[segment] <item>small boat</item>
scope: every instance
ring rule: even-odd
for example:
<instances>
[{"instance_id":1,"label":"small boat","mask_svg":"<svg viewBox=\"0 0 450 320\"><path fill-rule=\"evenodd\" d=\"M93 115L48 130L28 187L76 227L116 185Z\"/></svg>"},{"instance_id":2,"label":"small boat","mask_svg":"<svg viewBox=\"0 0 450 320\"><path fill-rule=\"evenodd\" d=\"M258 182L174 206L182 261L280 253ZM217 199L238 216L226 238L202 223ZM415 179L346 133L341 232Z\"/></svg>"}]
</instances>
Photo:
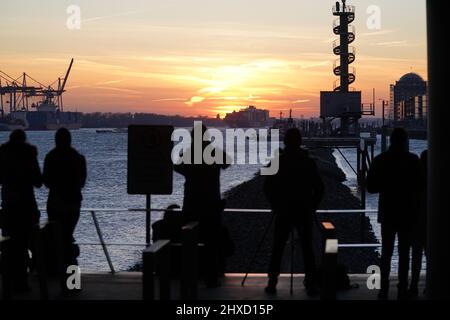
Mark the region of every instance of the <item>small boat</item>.
<instances>
[{"instance_id":1,"label":"small boat","mask_svg":"<svg viewBox=\"0 0 450 320\"><path fill-rule=\"evenodd\" d=\"M114 133L114 130L112 129L97 129L96 132L97 133L101 134L110 133Z\"/></svg>"},{"instance_id":2,"label":"small boat","mask_svg":"<svg viewBox=\"0 0 450 320\"><path fill-rule=\"evenodd\" d=\"M126 128L116 128L114 129L97 129L96 132L100 134L118 133L127 133L128 131L128 129Z\"/></svg>"}]
</instances>

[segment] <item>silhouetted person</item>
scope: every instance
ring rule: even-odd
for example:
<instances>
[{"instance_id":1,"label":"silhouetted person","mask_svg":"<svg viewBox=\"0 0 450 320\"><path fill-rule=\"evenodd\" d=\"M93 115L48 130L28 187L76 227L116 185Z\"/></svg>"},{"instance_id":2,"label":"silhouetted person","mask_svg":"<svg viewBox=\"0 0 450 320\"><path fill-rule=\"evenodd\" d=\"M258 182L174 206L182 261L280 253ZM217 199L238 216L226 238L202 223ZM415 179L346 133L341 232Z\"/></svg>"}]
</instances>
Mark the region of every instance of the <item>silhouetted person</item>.
<instances>
[{"instance_id":1,"label":"silhouetted person","mask_svg":"<svg viewBox=\"0 0 450 320\"><path fill-rule=\"evenodd\" d=\"M181 243L181 230L183 226L184 220L182 214L173 210L181 208L177 205L172 205L167 208L164 214L163 219L158 221L154 223L152 227L153 231L153 241L164 240L169 240L175 243Z\"/></svg>"},{"instance_id":2,"label":"silhouetted person","mask_svg":"<svg viewBox=\"0 0 450 320\"><path fill-rule=\"evenodd\" d=\"M47 204L47 210L49 221L58 223L61 229L63 254L64 252L64 266L77 265L78 247L74 245L74 239L73 234L80 216L80 211L82 199L82 195L81 190L85 185L87 173L85 158L74 149L71 145L71 134L67 129L61 128L56 132L55 139L55 148L48 153L45 159L43 173L44 184L49 190L49 194Z\"/></svg>"},{"instance_id":3,"label":"silhouetted person","mask_svg":"<svg viewBox=\"0 0 450 320\"><path fill-rule=\"evenodd\" d=\"M409 152L408 136L405 130L396 127L391 134L389 150L375 157L368 173L367 182L367 190L371 193L379 193L378 221L381 225L382 248L381 261L381 289L379 293L379 299L387 299L389 288L389 277L396 235L398 239L399 264L398 269L398 299L407 298L410 239L412 226L416 223L418 207L418 197L421 183L419 157Z\"/></svg>"},{"instance_id":4,"label":"silhouetted person","mask_svg":"<svg viewBox=\"0 0 450 320\"><path fill-rule=\"evenodd\" d=\"M411 271L412 276L409 291L410 297L414 298L418 296L418 286L422 264L422 257L425 252L426 255L427 231L427 157L428 152L426 151L422 152L420 159L421 175L422 180L419 201L419 207L418 218L414 226L411 239L412 243L412 256Z\"/></svg>"},{"instance_id":5,"label":"silhouetted person","mask_svg":"<svg viewBox=\"0 0 450 320\"><path fill-rule=\"evenodd\" d=\"M279 158L279 170L277 174L267 177L265 183L265 193L275 215L275 223L274 240L269 268L269 280L266 293L275 293L279 274L283 251L289 236L294 228L297 229L301 243L304 260L305 272L305 279L304 284L308 294L314 294L317 288L315 258L312 243L312 234L314 215L323 196L324 186L315 161L309 157L308 152L301 148L302 137L298 129L294 128L287 131L284 139L285 149L281 151Z\"/></svg>"},{"instance_id":6,"label":"silhouetted person","mask_svg":"<svg viewBox=\"0 0 450 320\"><path fill-rule=\"evenodd\" d=\"M200 226L200 241L205 244L205 282L208 287L214 287L219 285L218 280L218 273L220 261L220 240L222 222L221 217L224 207L224 202L221 197L220 184L220 174L222 169L225 169L230 166L226 163L226 154L218 148L215 149L214 154L218 152L222 153L223 164L206 164L202 158L201 164L195 164L194 160L194 140L191 147L191 160L190 164L186 163L179 164L174 166L174 170L185 177L184 199L183 204L183 211L186 221L198 221ZM205 148L212 143L208 141L202 143L202 156ZM207 130L203 125L202 130L203 135Z\"/></svg>"},{"instance_id":7,"label":"silhouetted person","mask_svg":"<svg viewBox=\"0 0 450 320\"><path fill-rule=\"evenodd\" d=\"M39 223L40 216L34 194L34 187L38 188L42 186L42 178L37 158L37 149L26 142L26 133L22 130L16 130L11 133L9 141L0 147L0 183L2 186L2 206L4 217L3 235L11 238L8 255L11 261L5 261L12 273L14 289L19 292L28 291L27 270L29 259L28 249L31 248L31 237L33 226Z\"/></svg>"}]
</instances>

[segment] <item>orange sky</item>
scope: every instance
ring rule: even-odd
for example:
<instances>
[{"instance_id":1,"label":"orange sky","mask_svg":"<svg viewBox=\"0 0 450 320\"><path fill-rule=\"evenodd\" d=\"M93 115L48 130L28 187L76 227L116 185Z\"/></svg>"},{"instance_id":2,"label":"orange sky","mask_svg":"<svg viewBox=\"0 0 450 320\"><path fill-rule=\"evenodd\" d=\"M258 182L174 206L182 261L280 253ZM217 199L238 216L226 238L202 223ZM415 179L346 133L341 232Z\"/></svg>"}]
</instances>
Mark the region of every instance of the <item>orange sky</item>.
<instances>
[{"instance_id":1,"label":"orange sky","mask_svg":"<svg viewBox=\"0 0 450 320\"><path fill-rule=\"evenodd\" d=\"M332 89L336 78L332 73L333 62L337 57L332 54L332 41L336 38L332 32L331 7L335 1L250 1L205 2L200 0L142 1L77 1L81 9L82 21L81 30L68 30L64 24L68 16L65 11L71 1L50 0L33 2L20 0L0 4L0 40L3 44L0 56L0 70L16 76L25 71L42 82L50 83L64 74L71 57L76 58L65 97L66 109L82 111L143 112L190 115L221 115L250 104L271 110L274 117L281 111L294 110L294 116L317 116L319 111L319 91ZM348 1L357 4L357 19L354 23L357 31L356 52L357 81L352 85L363 92L364 102L371 102L372 88L377 88L377 98L388 99L389 84L412 70L426 78L425 4L423 0L369 1ZM368 6L376 4L381 8L382 26L381 30L369 30L366 25Z\"/></svg>"}]
</instances>

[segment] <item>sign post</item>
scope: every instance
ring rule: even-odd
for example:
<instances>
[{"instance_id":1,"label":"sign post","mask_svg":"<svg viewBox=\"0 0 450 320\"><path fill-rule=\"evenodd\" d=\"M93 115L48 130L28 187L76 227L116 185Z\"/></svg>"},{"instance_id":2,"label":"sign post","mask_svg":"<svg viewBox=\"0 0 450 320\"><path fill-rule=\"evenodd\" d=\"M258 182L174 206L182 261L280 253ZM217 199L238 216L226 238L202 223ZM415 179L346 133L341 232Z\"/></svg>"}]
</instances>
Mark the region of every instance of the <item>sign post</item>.
<instances>
[{"instance_id":1,"label":"sign post","mask_svg":"<svg viewBox=\"0 0 450 320\"><path fill-rule=\"evenodd\" d=\"M148 246L151 242L151 234L150 236L151 230L151 194L147 194L146 197L146 243Z\"/></svg>"},{"instance_id":2,"label":"sign post","mask_svg":"<svg viewBox=\"0 0 450 320\"><path fill-rule=\"evenodd\" d=\"M172 136L174 128L169 126L131 125L128 131L128 163L127 186L128 194L133 195L146 195L146 242L148 246L151 242L151 195L167 195L172 194L173 182L173 165L171 155L173 147Z\"/></svg>"}]
</instances>

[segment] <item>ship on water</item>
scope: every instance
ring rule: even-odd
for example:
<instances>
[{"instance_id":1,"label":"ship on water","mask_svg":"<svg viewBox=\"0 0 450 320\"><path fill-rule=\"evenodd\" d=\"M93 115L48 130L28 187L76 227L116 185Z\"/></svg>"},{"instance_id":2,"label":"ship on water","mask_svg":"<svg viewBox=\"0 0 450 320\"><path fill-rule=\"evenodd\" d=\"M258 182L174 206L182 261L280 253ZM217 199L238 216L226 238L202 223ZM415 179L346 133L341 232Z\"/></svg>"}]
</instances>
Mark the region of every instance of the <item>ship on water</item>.
<instances>
[{"instance_id":1,"label":"ship on water","mask_svg":"<svg viewBox=\"0 0 450 320\"><path fill-rule=\"evenodd\" d=\"M8 131L17 129L32 130L56 130L63 127L72 130L79 129L81 126L82 113L64 111L63 96L69 75L73 65L74 59L72 59L64 77L60 77L56 81L49 85L45 85L41 83L25 73L18 78L14 78L0 70L0 131Z\"/></svg>"}]
</instances>

